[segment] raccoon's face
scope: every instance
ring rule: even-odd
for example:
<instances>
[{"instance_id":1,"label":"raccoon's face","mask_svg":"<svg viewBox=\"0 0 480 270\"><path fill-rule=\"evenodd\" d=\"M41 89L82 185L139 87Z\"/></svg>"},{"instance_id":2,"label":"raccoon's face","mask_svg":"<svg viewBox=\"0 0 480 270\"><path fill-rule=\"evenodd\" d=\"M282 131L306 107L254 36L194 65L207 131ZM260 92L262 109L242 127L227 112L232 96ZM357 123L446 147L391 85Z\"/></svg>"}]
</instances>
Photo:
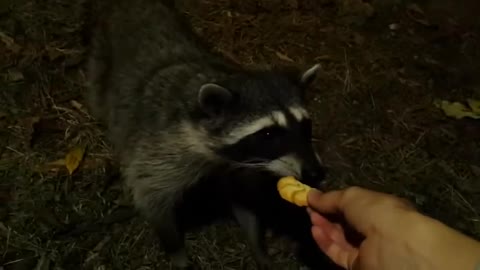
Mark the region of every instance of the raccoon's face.
<instances>
[{"instance_id":1,"label":"raccoon's face","mask_svg":"<svg viewBox=\"0 0 480 270\"><path fill-rule=\"evenodd\" d=\"M206 114L202 125L218 142L213 151L233 164L241 168L268 171L276 177L293 176L305 183L315 187L323 180L325 173L319 157L311 144L312 128L312 122L304 105L304 91L313 80L319 67L316 65L297 76L288 76L278 73L251 74L214 84L205 84L199 92L199 105Z\"/></svg>"}]
</instances>

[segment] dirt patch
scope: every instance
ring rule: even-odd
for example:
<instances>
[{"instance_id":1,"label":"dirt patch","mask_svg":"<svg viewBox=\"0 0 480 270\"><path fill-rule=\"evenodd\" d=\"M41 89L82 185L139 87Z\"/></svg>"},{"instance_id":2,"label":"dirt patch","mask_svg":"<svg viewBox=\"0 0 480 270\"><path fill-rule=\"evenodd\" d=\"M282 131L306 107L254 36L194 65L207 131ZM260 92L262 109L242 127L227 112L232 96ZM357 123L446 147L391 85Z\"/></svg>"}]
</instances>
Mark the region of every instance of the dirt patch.
<instances>
[{"instance_id":1,"label":"dirt patch","mask_svg":"<svg viewBox=\"0 0 480 270\"><path fill-rule=\"evenodd\" d=\"M185 7L197 31L218 50L246 66L291 65L303 67L316 63L323 65L320 77L311 90L310 108L315 119L315 141L323 159L330 169L326 189L358 185L407 197L416 203L422 211L480 240L480 122L473 120L453 120L447 118L433 106L434 99L463 101L467 98L480 98L480 45L477 1L466 1L461 7L454 1L419 1L415 4L399 0L381 1L337 0L286 0L204 1ZM0 264L5 269L103 269L165 269L169 267L161 249L151 240L152 233L142 220L133 215L117 180L118 173L102 131L81 105L85 81L82 65L84 57L82 1L54 0L23 1L3 1L0 7L0 191ZM240 231L232 224L215 226L189 235L188 244L196 262L204 269L253 269L253 263ZM86 158L72 176L60 166L47 165L64 157L71 147L87 144ZM272 238L270 246L278 264L286 269L298 269L287 241Z\"/></svg>"}]
</instances>

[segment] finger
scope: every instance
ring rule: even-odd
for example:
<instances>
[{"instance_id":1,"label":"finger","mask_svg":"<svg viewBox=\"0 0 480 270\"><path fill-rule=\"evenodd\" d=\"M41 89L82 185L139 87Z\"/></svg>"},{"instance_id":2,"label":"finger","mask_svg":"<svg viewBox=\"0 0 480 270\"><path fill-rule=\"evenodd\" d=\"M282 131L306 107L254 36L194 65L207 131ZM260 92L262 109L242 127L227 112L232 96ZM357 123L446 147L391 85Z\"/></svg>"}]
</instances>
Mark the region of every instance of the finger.
<instances>
[{"instance_id":1,"label":"finger","mask_svg":"<svg viewBox=\"0 0 480 270\"><path fill-rule=\"evenodd\" d=\"M350 269L347 267L351 266L358 256L358 249L346 249L337 243L326 234L321 228L314 226L312 229L312 234L317 244L324 253L334 262L338 265L346 269Z\"/></svg>"},{"instance_id":2,"label":"finger","mask_svg":"<svg viewBox=\"0 0 480 270\"><path fill-rule=\"evenodd\" d=\"M329 220L319 214L319 213L312 211L310 214L310 218L313 225L320 226L326 226L331 223Z\"/></svg>"},{"instance_id":3,"label":"finger","mask_svg":"<svg viewBox=\"0 0 480 270\"><path fill-rule=\"evenodd\" d=\"M372 226L372 222L376 213L372 213L372 207L377 204L374 202L385 201L387 195L356 187L352 187L344 190L334 191L324 193L320 193L315 190L311 190L308 195L308 203L312 210L327 214L342 213L348 222L359 232L365 235Z\"/></svg>"},{"instance_id":4,"label":"finger","mask_svg":"<svg viewBox=\"0 0 480 270\"><path fill-rule=\"evenodd\" d=\"M331 191L326 193L322 193L316 189L313 189L308 192L307 197L307 201L309 206L312 210L317 211L324 213L335 213L339 212L339 205L342 195L344 192L343 190L335 191Z\"/></svg>"},{"instance_id":5,"label":"finger","mask_svg":"<svg viewBox=\"0 0 480 270\"><path fill-rule=\"evenodd\" d=\"M332 223L325 218L320 215L316 213L312 213L311 217L312 223L315 226L321 228L326 235L340 246L345 249L354 249L354 247L347 241L342 227L338 224L336 224Z\"/></svg>"}]
</instances>

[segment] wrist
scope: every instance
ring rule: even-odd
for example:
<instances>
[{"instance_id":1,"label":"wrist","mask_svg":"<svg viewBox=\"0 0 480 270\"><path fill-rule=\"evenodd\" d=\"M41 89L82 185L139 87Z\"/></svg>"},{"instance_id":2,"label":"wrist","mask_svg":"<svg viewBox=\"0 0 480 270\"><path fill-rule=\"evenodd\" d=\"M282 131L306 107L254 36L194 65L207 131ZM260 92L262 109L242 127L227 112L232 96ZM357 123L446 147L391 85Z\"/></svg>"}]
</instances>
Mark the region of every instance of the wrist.
<instances>
[{"instance_id":1,"label":"wrist","mask_svg":"<svg viewBox=\"0 0 480 270\"><path fill-rule=\"evenodd\" d=\"M415 253L420 255L424 263L424 269L447 270L453 269L478 270L480 266L480 242L474 240L436 220L418 213L412 213L411 217L411 221L413 225L409 246L416 251Z\"/></svg>"}]
</instances>

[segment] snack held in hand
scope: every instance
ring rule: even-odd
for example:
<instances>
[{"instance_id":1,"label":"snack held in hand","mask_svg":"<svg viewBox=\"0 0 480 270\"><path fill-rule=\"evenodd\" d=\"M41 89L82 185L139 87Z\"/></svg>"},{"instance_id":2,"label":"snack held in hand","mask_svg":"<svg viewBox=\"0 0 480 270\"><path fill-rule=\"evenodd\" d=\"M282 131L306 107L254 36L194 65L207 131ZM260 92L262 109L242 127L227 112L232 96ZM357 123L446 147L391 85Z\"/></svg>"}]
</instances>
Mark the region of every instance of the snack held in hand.
<instances>
[{"instance_id":1,"label":"snack held in hand","mask_svg":"<svg viewBox=\"0 0 480 270\"><path fill-rule=\"evenodd\" d=\"M309 191L310 191L311 187L300 182L291 176L287 176L289 177L284 177L279 180L277 184L277 188L282 198L298 206L308 206L307 200L307 196Z\"/></svg>"}]
</instances>

